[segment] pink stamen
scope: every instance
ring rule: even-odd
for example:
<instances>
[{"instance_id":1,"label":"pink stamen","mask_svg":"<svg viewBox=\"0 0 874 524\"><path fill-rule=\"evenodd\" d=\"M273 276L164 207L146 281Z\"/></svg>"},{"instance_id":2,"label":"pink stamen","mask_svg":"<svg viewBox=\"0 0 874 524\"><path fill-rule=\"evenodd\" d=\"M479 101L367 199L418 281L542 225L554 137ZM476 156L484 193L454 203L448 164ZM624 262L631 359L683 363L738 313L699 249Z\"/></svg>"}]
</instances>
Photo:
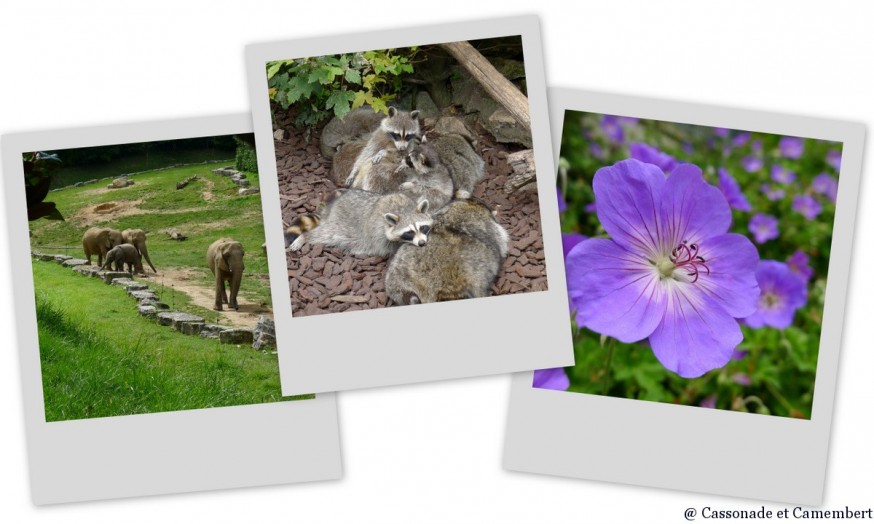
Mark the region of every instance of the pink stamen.
<instances>
[{"instance_id":1,"label":"pink stamen","mask_svg":"<svg viewBox=\"0 0 874 524\"><path fill-rule=\"evenodd\" d=\"M670 259L677 268L683 268L688 271L688 275L694 277L691 283L695 283L698 279L702 267L709 276L710 270L704 258L698 255L699 248L697 244L690 244L685 240L674 249L673 248Z\"/></svg>"}]
</instances>

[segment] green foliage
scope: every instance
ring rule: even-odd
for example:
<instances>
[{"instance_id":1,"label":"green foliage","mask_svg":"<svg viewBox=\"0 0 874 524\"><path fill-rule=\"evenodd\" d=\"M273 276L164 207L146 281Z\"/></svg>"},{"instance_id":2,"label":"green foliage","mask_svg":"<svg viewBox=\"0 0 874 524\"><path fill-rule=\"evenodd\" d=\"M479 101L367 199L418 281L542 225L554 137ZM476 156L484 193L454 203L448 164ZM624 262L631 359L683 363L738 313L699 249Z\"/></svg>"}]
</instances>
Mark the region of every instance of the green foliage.
<instances>
[{"instance_id":1,"label":"green foliage","mask_svg":"<svg viewBox=\"0 0 874 524\"><path fill-rule=\"evenodd\" d=\"M54 263L34 261L33 270L36 292L37 319L46 421L58 421L292 400L280 396L277 356L245 347L219 344L215 341L181 334L138 315L133 300L117 287L105 285L97 279L81 277Z\"/></svg>"},{"instance_id":2,"label":"green foliage","mask_svg":"<svg viewBox=\"0 0 874 524\"><path fill-rule=\"evenodd\" d=\"M780 136L753 132L748 142L735 147L730 142L738 133L725 137L715 135L712 128L643 120L624 123L624 141L612 141L600 126L601 115L567 112L562 139L559 184L568 206L561 216L562 232L576 232L588 237L607 236L594 211L585 209L595 201L591 183L597 169L630 157L628 144L641 141L680 160L701 166L706 180L718 187L718 168L723 167L736 179L753 209L748 212L734 210L731 231L751 237L748 225L753 214L764 213L778 217L780 236L757 247L762 260L784 261L798 249L808 254L814 274L808 286L808 303L796 312L792 325L784 330L767 327L753 329L741 324L744 340L737 349L740 353L724 367L694 379L684 379L662 367L645 341L626 345L612 339L602 342L600 334L577 327L572 313L576 366L566 368L571 384L569 391L695 406L714 403L716 408L809 419L811 415L835 207L830 200L811 191L811 181L821 173L839 176L826 161L827 152L841 149L840 144L808 139L800 159L783 158L779 151ZM824 211L812 221L792 209L792 198L797 195L815 195ZM770 177L772 165L779 165L798 174L793 184L778 185ZM759 154L765 163L763 169L747 173L740 161L749 154ZM760 188L764 184L775 185L786 191L785 197L771 201ZM753 150L757 141L761 146L760 153Z\"/></svg>"},{"instance_id":3,"label":"green foliage","mask_svg":"<svg viewBox=\"0 0 874 524\"><path fill-rule=\"evenodd\" d=\"M297 125L313 125L332 116L342 117L352 109L368 104L376 111L387 112L387 105L400 89L403 75L413 73L412 59L418 49L413 48L391 49L268 62L266 69L270 97L284 109L294 106L298 109Z\"/></svg>"},{"instance_id":4,"label":"green foliage","mask_svg":"<svg viewBox=\"0 0 874 524\"><path fill-rule=\"evenodd\" d=\"M256 150L244 141L240 140L236 140L235 166L237 170L258 173L258 168Z\"/></svg>"}]
</instances>

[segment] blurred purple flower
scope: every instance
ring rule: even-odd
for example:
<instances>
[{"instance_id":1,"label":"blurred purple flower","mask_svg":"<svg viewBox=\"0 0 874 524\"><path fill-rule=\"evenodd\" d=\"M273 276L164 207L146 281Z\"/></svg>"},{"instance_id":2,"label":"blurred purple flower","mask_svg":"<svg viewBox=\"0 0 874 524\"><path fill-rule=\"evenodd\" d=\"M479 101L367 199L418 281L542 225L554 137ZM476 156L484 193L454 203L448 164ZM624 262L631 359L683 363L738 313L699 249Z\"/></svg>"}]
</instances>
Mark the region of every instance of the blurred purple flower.
<instances>
[{"instance_id":1,"label":"blurred purple flower","mask_svg":"<svg viewBox=\"0 0 874 524\"><path fill-rule=\"evenodd\" d=\"M536 370L534 372L532 387L536 388L557 390L564 391L569 387L570 383L564 368L554 368L550 369Z\"/></svg>"},{"instance_id":2,"label":"blurred purple flower","mask_svg":"<svg viewBox=\"0 0 874 524\"><path fill-rule=\"evenodd\" d=\"M688 155L690 155L694 153L694 148L692 145L688 143L684 143L682 146L683 151Z\"/></svg>"},{"instance_id":3,"label":"blurred purple flower","mask_svg":"<svg viewBox=\"0 0 874 524\"><path fill-rule=\"evenodd\" d=\"M822 212L822 205L813 197L809 195L799 195L794 197L792 205L792 209L802 215L808 220L813 220Z\"/></svg>"},{"instance_id":4,"label":"blurred purple flower","mask_svg":"<svg viewBox=\"0 0 874 524\"><path fill-rule=\"evenodd\" d=\"M737 384L744 386L748 386L751 384L751 380L749 376L745 373L737 372L732 375L732 380Z\"/></svg>"},{"instance_id":5,"label":"blurred purple flower","mask_svg":"<svg viewBox=\"0 0 874 524\"><path fill-rule=\"evenodd\" d=\"M566 258L571 249L581 242L587 238L585 236L578 233L561 233L562 240L562 244L563 248L564 256Z\"/></svg>"},{"instance_id":6,"label":"blurred purple flower","mask_svg":"<svg viewBox=\"0 0 874 524\"><path fill-rule=\"evenodd\" d=\"M792 159L797 159L801 157L804 151L804 138L786 136L781 138L779 142L779 147L781 155L785 158Z\"/></svg>"},{"instance_id":7,"label":"blurred purple flower","mask_svg":"<svg viewBox=\"0 0 874 524\"><path fill-rule=\"evenodd\" d=\"M630 127L635 125L638 123L639 119L635 117L619 116L616 120L625 127Z\"/></svg>"},{"instance_id":8,"label":"blurred purple flower","mask_svg":"<svg viewBox=\"0 0 874 524\"><path fill-rule=\"evenodd\" d=\"M805 283L808 283L813 274L813 270L809 264L809 256L804 251L798 250L787 259L787 267L794 273L804 279Z\"/></svg>"},{"instance_id":9,"label":"blurred purple flower","mask_svg":"<svg viewBox=\"0 0 874 524\"><path fill-rule=\"evenodd\" d=\"M837 171L840 172L841 164L841 151L832 149L828 151L826 158L826 162L831 166Z\"/></svg>"},{"instance_id":10,"label":"blurred purple flower","mask_svg":"<svg viewBox=\"0 0 874 524\"><path fill-rule=\"evenodd\" d=\"M714 127L713 130L713 134L716 136L721 138L725 138L729 136L729 129L725 128L718 127Z\"/></svg>"},{"instance_id":11,"label":"blurred purple flower","mask_svg":"<svg viewBox=\"0 0 874 524\"><path fill-rule=\"evenodd\" d=\"M758 309L754 314L743 319L744 323L753 328L768 326L780 329L784 329L792 323L796 310L806 304L807 293L805 284L800 276L790 271L789 267L784 263L771 260L762 260L756 272L757 280L761 289L761 293L758 303Z\"/></svg>"},{"instance_id":12,"label":"blurred purple flower","mask_svg":"<svg viewBox=\"0 0 874 524\"><path fill-rule=\"evenodd\" d=\"M714 394L707 397L700 402L698 406L710 409L716 409L717 396Z\"/></svg>"},{"instance_id":13,"label":"blurred purple flower","mask_svg":"<svg viewBox=\"0 0 874 524\"><path fill-rule=\"evenodd\" d=\"M725 169L720 167L718 170L719 187L731 207L740 211L752 211L751 205L741 190L739 185L735 179Z\"/></svg>"},{"instance_id":14,"label":"blurred purple flower","mask_svg":"<svg viewBox=\"0 0 874 524\"><path fill-rule=\"evenodd\" d=\"M764 162L760 157L753 155L748 155L741 160L741 164L744 169L749 173L753 173L761 170L764 166Z\"/></svg>"},{"instance_id":15,"label":"blurred purple flower","mask_svg":"<svg viewBox=\"0 0 874 524\"><path fill-rule=\"evenodd\" d=\"M832 202L836 202L838 183L834 177L826 173L822 173L814 178L812 182L812 190L817 193L824 195Z\"/></svg>"},{"instance_id":16,"label":"blurred purple flower","mask_svg":"<svg viewBox=\"0 0 874 524\"><path fill-rule=\"evenodd\" d=\"M656 148L643 143L631 143L629 147L631 158L657 166L663 173L670 174L680 163L672 156L662 152Z\"/></svg>"},{"instance_id":17,"label":"blurred purple flower","mask_svg":"<svg viewBox=\"0 0 874 524\"><path fill-rule=\"evenodd\" d=\"M778 221L776 217L761 213L756 213L750 220L748 226L749 231L753 234L756 243L762 244L779 236Z\"/></svg>"},{"instance_id":18,"label":"blurred purple flower","mask_svg":"<svg viewBox=\"0 0 874 524\"><path fill-rule=\"evenodd\" d=\"M731 139L731 145L736 148L744 145L749 142L751 136L749 132L742 132Z\"/></svg>"},{"instance_id":19,"label":"blurred purple flower","mask_svg":"<svg viewBox=\"0 0 874 524\"><path fill-rule=\"evenodd\" d=\"M606 155L606 153L601 145L596 142L590 142L589 150L593 157L603 160Z\"/></svg>"},{"instance_id":20,"label":"blurred purple flower","mask_svg":"<svg viewBox=\"0 0 874 524\"><path fill-rule=\"evenodd\" d=\"M647 338L656 357L668 369L685 378L697 377L726 364L743 337L735 318L742 318L755 312L759 292L754 278L759 256L756 248L746 237L728 232L731 221L731 209L719 190L704 181L700 167L681 163L668 177L655 165L629 159L598 170L593 181L599 220L611 239L595 238L585 240L572 249L566 259L568 290L577 311L577 324L624 342L636 342Z\"/></svg>"},{"instance_id":21,"label":"blurred purple flower","mask_svg":"<svg viewBox=\"0 0 874 524\"><path fill-rule=\"evenodd\" d=\"M761 192L771 201L776 201L780 200L785 197L785 190L781 188L767 184L762 184L760 188Z\"/></svg>"},{"instance_id":22,"label":"blurred purple flower","mask_svg":"<svg viewBox=\"0 0 874 524\"><path fill-rule=\"evenodd\" d=\"M783 184L789 184L793 183L796 179L796 174L793 172L788 170L781 165L776 164L771 167L771 178L776 182Z\"/></svg>"},{"instance_id":23,"label":"blurred purple flower","mask_svg":"<svg viewBox=\"0 0 874 524\"><path fill-rule=\"evenodd\" d=\"M564 198L560 188L557 187L558 209L559 212L564 212L567 208L567 204Z\"/></svg>"},{"instance_id":24,"label":"blurred purple flower","mask_svg":"<svg viewBox=\"0 0 874 524\"><path fill-rule=\"evenodd\" d=\"M751 147L751 148L754 152L759 153L761 152L763 148L762 141L760 140L756 140L752 142Z\"/></svg>"},{"instance_id":25,"label":"blurred purple flower","mask_svg":"<svg viewBox=\"0 0 874 524\"><path fill-rule=\"evenodd\" d=\"M734 360L741 360L747 356L747 351L746 351L735 349L732 354L731 359Z\"/></svg>"},{"instance_id":26,"label":"blurred purple flower","mask_svg":"<svg viewBox=\"0 0 874 524\"><path fill-rule=\"evenodd\" d=\"M625 139L624 130L616 116L610 115L603 115L600 121L600 126L606 137L616 143L623 143Z\"/></svg>"}]
</instances>

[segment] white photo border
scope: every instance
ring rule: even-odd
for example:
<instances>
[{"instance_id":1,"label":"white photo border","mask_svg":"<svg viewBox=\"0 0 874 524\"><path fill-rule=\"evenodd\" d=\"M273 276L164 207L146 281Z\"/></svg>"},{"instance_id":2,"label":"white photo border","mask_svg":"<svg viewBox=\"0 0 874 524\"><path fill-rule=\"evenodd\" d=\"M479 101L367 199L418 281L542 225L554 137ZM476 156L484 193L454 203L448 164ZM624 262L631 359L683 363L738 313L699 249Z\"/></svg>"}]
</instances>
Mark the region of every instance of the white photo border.
<instances>
[{"instance_id":1,"label":"white photo border","mask_svg":"<svg viewBox=\"0 0 874 524\"><path fill-rule=\"evenodd\" d=\"M672 101L554 88L549 91L555 156L559 156L565 111L570 110L828 140L843 143L840 176L811 419L805 420L532 388L533 373L520 373L513 376L504 453L504 468L510 470L819 506L822 500L843 323L860 180L865 128L862 124ZM565 329L571 331L564 311Z\"/></svg>"},{"instance_id":2,"label":"white photo border","mask_svg":"<svg viewBox=\"0 0 874 524\"><path fill-rule=\"evenodd\" d=\"M316 399L79 420L46 422L37 329L22 155L27 152L236 134L252 132L251 117L247 113L221 116L3 135L2 146L12 278L16 310L17 340L19 346L32 500L36 505L335 479L342 475L336 400L333 394L318 395Z\"/></svg>"},{"instance_id":3,"label":"white photo border","mask_svg":"<svg viewBox=\"0 0 874 524\"><path fill-rule=\"evenodd\" d=\"M245 52L260 172L271 275L287 274L284 240L268 90L265 66L270 61L303 57L520 35L522 39L535 160L539 174L537 181L548 284L548 291L518 294L434 304L293 318L290 300L275 302L276 323L282 390L286 396L306 392L335 391L512 372L573 364L573 354L570 337L560 313L566 310L566 292L552 157L539 19L535 16L515 17L252 45ZM273 297L289 297L288 281L271 280ZM431 325L427 336L423 336L423 325ZM439 324L447 327L442 330L432 327Z\"/></svg>"}]
</instances>

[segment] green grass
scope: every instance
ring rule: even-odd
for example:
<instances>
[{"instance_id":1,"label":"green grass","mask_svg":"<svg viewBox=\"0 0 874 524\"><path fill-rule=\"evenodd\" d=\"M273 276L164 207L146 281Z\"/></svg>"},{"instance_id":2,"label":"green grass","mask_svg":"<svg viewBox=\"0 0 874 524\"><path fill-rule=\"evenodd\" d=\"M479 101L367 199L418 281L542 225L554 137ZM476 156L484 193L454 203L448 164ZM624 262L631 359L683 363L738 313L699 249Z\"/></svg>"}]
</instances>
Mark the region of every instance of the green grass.
<instances>
[{"instance_id":1,"label":"green grass","mask_svg":"<svg viewBox=\"0 0 874 524\"><path fill-rule=\"evenodd\" d=\"M260 195L238 196L238 188L229 178L213 174L211 170L226 163L216 163L177 167L134 176L135 185L120 189L105 190L105 182L51 192L46 200L54 202L67 220L63 221L38 220L31 223L31 244L34 249L83 257L81 238L86 229L96 225L118 229L138 228L146 231L150 256L160 274L162 267L187 267L198 272L197 283L208 288L212 287L214 280L206 264L206 248L219 237L231 237L241 242L246 252L244 260L246 270L240 294L248 299L269 305L270 299L267 259L260 246L265 242ZM135 207L140 212L106 221L104 216L90 221L83 218L82 211L106 202ZM171 227L189 236L186 241L171 240L165 231ZM201 176L182 190L176 190L176 183L193 175ZM258 174L246 173L253 186L259 186ZM207 201L203 195L207 189L212 193L212 199Z\"/></svg>"},{"instance_id":2,"label":"green grass","mask_svg":"<svg viewBox=\"0 0 874 524\"><path fill-rule=\"evenodd\" d=\"M247 346L223 345L214 340L184 335L137 314L134 301L118 287L107 285L98 279L83 277L55 263L34 261L33 266L41 363L47 422L67 420L283 401L280 392L277 356L270 353L255 351ZM283 399L313 398L306 396Z\"/></svg>"}]
</instances>

